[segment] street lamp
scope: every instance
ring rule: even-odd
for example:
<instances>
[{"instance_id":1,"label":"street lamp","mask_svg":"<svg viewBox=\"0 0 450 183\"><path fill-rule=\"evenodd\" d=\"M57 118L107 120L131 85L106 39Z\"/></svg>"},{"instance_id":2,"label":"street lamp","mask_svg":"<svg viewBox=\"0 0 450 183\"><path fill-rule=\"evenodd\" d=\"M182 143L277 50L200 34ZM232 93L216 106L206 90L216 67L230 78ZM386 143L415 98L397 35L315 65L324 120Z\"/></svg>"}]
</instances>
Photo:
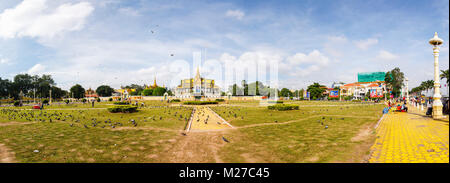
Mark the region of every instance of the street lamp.
<instances>
[{"instance_id":1,"label":"street lamp","mask_svg":"<svg viewBox=\"0 0 450 183\"><path fill-rule=\"evenodd\" d=\"M443 44L443 40L442 39L438 37L437 33L436 31L434 37L429 40L429 45L430 43L433 47L434 63L434 92L433 99L434 99L432 107L433 107L433 111L432 115L434 119L439 119L443 118L442 111L443 105L441 101L440 87L439 68L439 46Z\"/></svg>"}]
</instances>

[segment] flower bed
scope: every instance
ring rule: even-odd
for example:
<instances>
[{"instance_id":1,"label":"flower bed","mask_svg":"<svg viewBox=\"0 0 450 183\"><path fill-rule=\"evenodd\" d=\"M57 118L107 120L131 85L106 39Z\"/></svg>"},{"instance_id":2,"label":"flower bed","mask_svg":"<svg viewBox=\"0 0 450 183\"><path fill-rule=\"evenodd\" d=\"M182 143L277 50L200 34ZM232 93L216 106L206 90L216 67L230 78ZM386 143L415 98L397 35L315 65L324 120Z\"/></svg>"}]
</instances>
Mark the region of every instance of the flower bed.
<instances>
[{"instance_id":1,"label":"flower bed","mask_svg":"<svg viewBox=\"0 0 450 183\"><path fill-rule=\"evenodd\" d=\"M116 105L118 106L114 106L107 108L108 111L112 113L116 113L120 112L125 113L130 113L137 112L137 106L123 105Z\"/></svg>"},{"instance_id":2,"label":"flower bed","mask_svg":"<svg viewBox=\"0 0 450 183\"><path fill-rule=\"evenodd\" d=\"M268 109L271 110L285 111L288 110L299 110L299 105L291 104L275 104L277 105L268 106Z\"/></svg>"}]
</instances>

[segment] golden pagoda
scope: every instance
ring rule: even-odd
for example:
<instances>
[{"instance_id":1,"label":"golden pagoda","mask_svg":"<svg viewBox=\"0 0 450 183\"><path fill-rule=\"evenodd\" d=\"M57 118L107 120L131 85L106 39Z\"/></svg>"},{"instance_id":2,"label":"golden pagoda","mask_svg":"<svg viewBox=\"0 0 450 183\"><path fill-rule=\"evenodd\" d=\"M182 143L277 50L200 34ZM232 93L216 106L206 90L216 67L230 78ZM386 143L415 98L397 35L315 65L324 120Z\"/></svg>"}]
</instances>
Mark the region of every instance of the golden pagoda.
<instances>
[{"instance_id":1,"label":"golden pagoda","mask_svg":"<svg viewBox=\"0 0 450 183\"><path fill-rule=\"evenodd\" d=\"M156 76L155 76L153 85L148 86L147 85L145 89L154 89L159 87L157 84L156 80Z\"/></svg>"}]
</instances>

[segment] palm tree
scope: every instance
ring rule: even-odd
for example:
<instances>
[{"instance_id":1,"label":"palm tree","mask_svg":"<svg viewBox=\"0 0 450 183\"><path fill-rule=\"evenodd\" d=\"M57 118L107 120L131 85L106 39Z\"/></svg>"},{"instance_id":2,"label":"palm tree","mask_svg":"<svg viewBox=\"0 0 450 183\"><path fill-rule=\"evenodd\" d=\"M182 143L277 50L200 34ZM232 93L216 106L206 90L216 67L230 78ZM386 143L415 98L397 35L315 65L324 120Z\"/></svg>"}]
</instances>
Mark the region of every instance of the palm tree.
<instances>
[{"instance_id":1,"label":"palm tree","mask_svg":"<svg viewBox=\"0 0 450 183\"><path fill-rule=\"evenodd\" d=\"M448 86L449 82L449 69L446 70L441 70L442 73L440 75L440 79L444 79L445 78Z\"/></svg>"}]
</instances>

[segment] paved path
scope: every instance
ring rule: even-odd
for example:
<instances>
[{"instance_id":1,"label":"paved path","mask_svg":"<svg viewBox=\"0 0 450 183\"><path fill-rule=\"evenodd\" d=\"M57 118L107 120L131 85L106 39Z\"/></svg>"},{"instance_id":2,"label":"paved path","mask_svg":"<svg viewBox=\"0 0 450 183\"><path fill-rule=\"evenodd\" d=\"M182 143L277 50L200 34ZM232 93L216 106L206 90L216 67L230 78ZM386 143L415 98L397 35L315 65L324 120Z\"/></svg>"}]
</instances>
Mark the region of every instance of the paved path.
<instances>
[{"instance_id":1,"label":"paved path","mask_svg":"<svg viewBox=\"0 0 450 183\"><path fill-rule=\"evenodd\" d=\"M227 129L232 128L227 122L223 120L213 111L208 107L202 106L200 107L196 107L195 113L194 113L192 121L191 130L212 130Z\"/></svg>"},{"instance_id":2,"label":"paved path","mask_svg":"<svg viewBox=\"0 0 450 183\"><path fill-rule=\"evenodd\" d=\"M376 130L377 136L375 143L371 148L371 155L369 161L371 163L449 163L449 120L447 115L445 120L433 120L432 118L424 116L424 111L421 111L411 106L409 113L390 112L384 116Z\"/></svg>"}]
</instances>

